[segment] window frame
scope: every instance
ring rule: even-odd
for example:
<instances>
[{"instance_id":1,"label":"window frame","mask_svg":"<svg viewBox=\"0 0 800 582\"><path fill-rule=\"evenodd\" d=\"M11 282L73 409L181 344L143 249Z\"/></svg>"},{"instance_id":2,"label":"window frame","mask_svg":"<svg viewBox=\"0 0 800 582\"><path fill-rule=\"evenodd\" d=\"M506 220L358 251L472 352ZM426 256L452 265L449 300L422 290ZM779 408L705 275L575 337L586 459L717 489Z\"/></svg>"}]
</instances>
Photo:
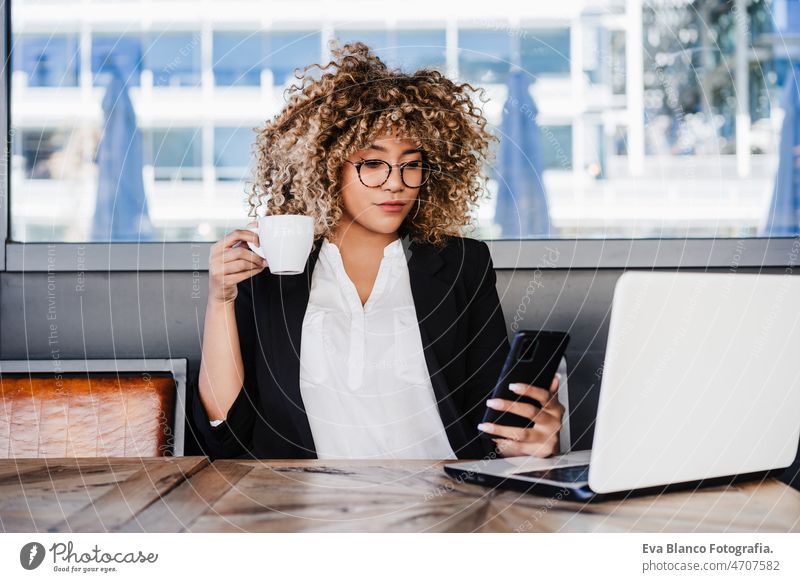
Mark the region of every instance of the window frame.
<instances>
[{"instance_id":1,"label":"window frame","mask_svg":"<svg viewBox=\"0 0 800 582\"><path fill-rule=\"evenodd\" d=\"M490 247L495 269L556 269L701 268L723 268L734 271L740 268L784 268L789 271L798 264L800 236L780 237L655 239L651 238L509 239L484 239ZM0 7L3 23L2 32L2 50L6 69L0 79L3 113L0 117L0 131L4 136L4 173L0 195L0 234L5 245L0 257L0 272L77 272L170 271L197 272L208 269L208 257L212 241L200 242L178 241L132 243L128 242L35 242L27 243L10 241L10 174L11 152L10 129L11 63L9 58L11 45L11 22L9 2L4 2Z\"/></svg>"}]
</instances>

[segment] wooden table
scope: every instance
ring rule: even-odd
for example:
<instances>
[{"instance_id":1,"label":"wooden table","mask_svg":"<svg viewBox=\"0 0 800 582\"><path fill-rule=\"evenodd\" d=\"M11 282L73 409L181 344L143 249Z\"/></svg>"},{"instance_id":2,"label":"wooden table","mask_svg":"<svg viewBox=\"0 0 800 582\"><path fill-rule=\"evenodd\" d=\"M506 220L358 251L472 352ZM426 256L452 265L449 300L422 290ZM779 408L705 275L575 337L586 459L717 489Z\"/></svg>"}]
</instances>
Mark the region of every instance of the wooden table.
<instances>
[{"instance_id":1,"label":"wooden table","mask_svg":"<svg viewBox=\"0 0 800 582\"><path fill-rule=\"evenodd\" d=\"M413 532L585 532L589 531L646 532L800 532L800 493L776 480L595 504L583 504L460 483L445 475L438 461L255 461L221 460L211 463L204 456L152 459L140 458L0 460L0 532L87 532L108 531L145 532L211 531L260 532L326 531Z\"/></svg>"}]
</instances>

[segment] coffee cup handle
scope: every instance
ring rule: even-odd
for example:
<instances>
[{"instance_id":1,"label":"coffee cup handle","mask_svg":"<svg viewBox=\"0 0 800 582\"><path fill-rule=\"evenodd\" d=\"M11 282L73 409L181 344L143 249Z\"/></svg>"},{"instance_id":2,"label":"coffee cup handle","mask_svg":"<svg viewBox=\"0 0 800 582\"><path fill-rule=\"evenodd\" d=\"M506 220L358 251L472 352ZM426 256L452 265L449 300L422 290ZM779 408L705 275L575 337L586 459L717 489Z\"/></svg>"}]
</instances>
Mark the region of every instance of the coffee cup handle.
<instances>
[{"instance_id":1,"label":"coffee cup handle","mask_svg":"<svg viewBox=\"0 0 800 582\"><path fill-rule=\"evenodd\" d=\"M250 249L262 258L266 258L259 247L254 246L250 241L247 241L247 245L248 245ZM251 227L247 229L249 230L257 234L258 234L258 228L254 227Z\"/></svg>"}]
</instances>

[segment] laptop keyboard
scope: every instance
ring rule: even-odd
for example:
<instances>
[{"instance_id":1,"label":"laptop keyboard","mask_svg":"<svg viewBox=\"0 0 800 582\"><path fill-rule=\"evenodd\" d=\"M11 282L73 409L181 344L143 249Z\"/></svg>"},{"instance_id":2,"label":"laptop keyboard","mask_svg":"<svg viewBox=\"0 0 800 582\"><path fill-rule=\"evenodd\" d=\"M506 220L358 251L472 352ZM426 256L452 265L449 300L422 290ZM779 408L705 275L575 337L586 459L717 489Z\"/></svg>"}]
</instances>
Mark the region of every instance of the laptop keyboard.
<instances>
[{"instance_id":1,"label":"laptop keyboard","mask_svg":"<svg viewBox=\"0 0 800 582\"><path fill-rule=\"evenodd\" d=\"M565 467L557 467L545 470L538 470L525 472L515 473L516 476L521 476L539 479L547 479L552 481L567 482L573 483L576 482L584 482L588 481L589 465L581 465Z\"/></svg>"}]
</instances>

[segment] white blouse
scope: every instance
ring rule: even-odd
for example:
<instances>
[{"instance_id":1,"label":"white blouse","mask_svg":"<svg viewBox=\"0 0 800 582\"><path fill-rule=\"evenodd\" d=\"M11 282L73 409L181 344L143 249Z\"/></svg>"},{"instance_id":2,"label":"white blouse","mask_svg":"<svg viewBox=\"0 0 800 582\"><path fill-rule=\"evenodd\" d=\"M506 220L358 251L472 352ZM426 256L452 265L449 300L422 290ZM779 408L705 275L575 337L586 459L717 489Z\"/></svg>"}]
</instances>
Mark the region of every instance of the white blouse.
<instances>
[{"instance_id":1,"label":"white blouse","mask_svg":"<svg viewBox=\"0 0 800 582\"><path fill-rule=\"evenodd\" d=\"M401 239L396 239L385 247L375 283L367 302L363 307L356 288L345 271L339 248L324 238L312 276L310 294L302 330L300 362L300 389L313 437L318 458L383 459L455 459L439 413L424 355L410 284L408 269Z\"/></svg>"}]
</instances>

